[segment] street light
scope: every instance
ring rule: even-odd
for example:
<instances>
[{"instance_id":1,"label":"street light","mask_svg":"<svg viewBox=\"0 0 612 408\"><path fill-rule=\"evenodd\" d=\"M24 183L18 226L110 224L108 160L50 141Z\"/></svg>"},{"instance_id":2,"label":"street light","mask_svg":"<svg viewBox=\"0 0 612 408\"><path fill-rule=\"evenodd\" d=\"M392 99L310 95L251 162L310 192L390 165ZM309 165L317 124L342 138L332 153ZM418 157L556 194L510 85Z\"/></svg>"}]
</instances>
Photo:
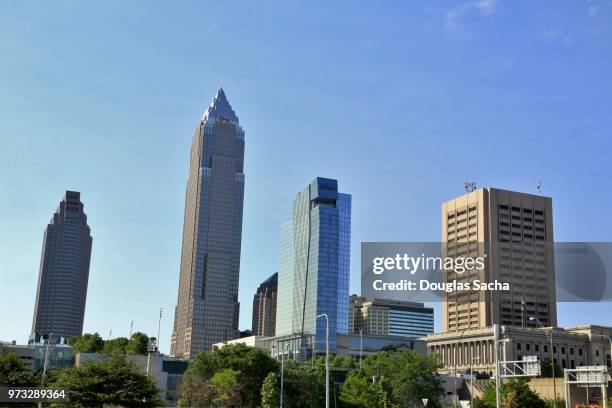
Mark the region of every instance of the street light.
<instances>
[{"instance_id":1,"label":"street light","mask_svg":"<svg viewBox=\"0 0 612 408\"><path fill-rule=\"evenodd\" d=\"M495 385L496 399L496 408L500 408L501 400L501 392L500 388L501 384L501 374L499 366L499 362L498 349L499 343L504 343L510 341L510 339L499 339L500 327L497 323L493 325L494 339L494 357L496 377Z\"/></svg>"},{"instance_id":2,"label":"street light","mask_svg":"<svg viewBox=\"0 0 612 408\"><path fill-rule=\"evenodd\" d=\"M455 343L454 362L454 402L455 408L459 407L458 406L457 382L457 360L458 348L460 344L460 342L466 329L465 328L460 331L460 335Z\"/></svg>"},{"instance_id":3,"label":"street light","mask_svg":"<svg viewBox=\"0 0 612 408\"><path fill-rule=\"evenodd\" d=\"M324 317L326 321L326 355L325 359L326 377L326 388L325 392L326 402L326 408L330 408L329 401L329 319L326 313L315 316L315 320Z\"/></svg>"},{"instance_id":4,"label":"street light","mask_svg":"<svg viewBox=\"0 0 612 408\"><path fill-rule=\"evenodd\" d=\"M43 368L42 378L43 382L43 386L45 386L48 365L49 349L50 344L53 334L49 333L48 337L47 342L44 361ZM42 402L38 402L38 407L41 408L42 406ZM44 342L44 337L43 340Z\"/></svg>"},{"instance_id":5,"label":"street light","mask_svg":"<svg viewBox=\"0 0 612 408\"><path fill-rule=\"evenodd\" d=\"M476 361L480 361L480 357L472 357L470 361L470 380L471 384L470 397L470 408L473 408L474 404L473 397L474 391L474 387L473 383L474 379L473 372L473 362Z\"/></svg>"},{"instance_id":6,"label":"street light","mask_svg":"<svg viewBox=\"0 0 612 408\"><path fill-rule=\"evenodd\" d=\"M363 352L363 329L360 329L360 354L359 363L360 369L362 368Z\"/></svg>"},{"instance_id":7,"label":"street light","mask_svg":"<svg viewBox=\"0 0 612 408\"><path fill-rule=\"evenodd\" d=\"M553 392L554 396L553 401L553 407L556 408L557 397L556 386L555 360L553 350L553 340L552 327L550 333L544 330L545 336L549 337L550 343L550 350L551 368L553 380ZM529 319L530 321L534 321L542 328L546 327L534 316L530 316Z\"/></svg>"},{"instance_id":8,"label":"street light","mask_svg":"<svg viewBox=\"0 0 612 408\"><path fill-rule=\"evenodd\" d=\"M284 343L280 343L282 344L281 357L281 366L280 393L280 403L279 408L283 408L284 390L284 352L285 350Z\"/></svg>"}]
</instances>

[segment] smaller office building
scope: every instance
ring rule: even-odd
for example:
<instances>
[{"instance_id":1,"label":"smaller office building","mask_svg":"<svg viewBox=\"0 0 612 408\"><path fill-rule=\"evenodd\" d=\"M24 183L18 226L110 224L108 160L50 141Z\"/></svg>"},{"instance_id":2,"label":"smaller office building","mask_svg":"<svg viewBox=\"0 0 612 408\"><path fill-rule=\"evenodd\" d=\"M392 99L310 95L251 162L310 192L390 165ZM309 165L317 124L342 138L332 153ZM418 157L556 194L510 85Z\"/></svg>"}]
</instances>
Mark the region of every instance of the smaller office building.
<instances>
[{"instance_id":1,"label":"smaller office building","mask_svg":"<svg viewBox=\"0 0 612 408\"><path fill-rule=\"evenodd\" d=\"M370 299L355 295L352 295L349 300L349 333L361 333L371 335L414 337L425 336L434 332L434 317L433 308L425 307L423 303L410 302L382 299Z\"/></svg>"}]
</instances>

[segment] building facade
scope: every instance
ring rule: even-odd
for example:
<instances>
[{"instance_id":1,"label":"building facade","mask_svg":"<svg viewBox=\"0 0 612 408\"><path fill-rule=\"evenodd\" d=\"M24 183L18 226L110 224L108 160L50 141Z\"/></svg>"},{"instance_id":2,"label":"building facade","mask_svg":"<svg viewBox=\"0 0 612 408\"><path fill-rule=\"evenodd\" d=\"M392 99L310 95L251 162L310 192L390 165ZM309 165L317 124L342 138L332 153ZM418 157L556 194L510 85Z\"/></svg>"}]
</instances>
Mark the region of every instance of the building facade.
<instances>
[{"instance_id":1,"label":"building facade","mask_svg":"<svg viewBox=\"0 0 612 408\"><path fill-rule=\"evenodd\" d=\"M369 299L352 294L349 301L349 333L360 333L365 334L410 337L422 337L434 332L434 319L433 308L424 307L422 303L382 299Z\"/></svg>"},{"instance_id":2,"label":"building facade","mask_svg":"<svg viewBox=\"0 0 612 408\"><path fill-rule=\"evenodd\" d=\"M92 245L93 241L84 211L84 206L80 199L80 192L66 191L64 196L46 229L44 235L30 343L38 343L52 335L51 342L60 342L65 339L82 335L86 302Z\"/></svg>"},{"instance_id":3,"label":"building facade","mask_svg":"<svg viewBox=\"0 0 612 408\"><path fill-rule=\"evenodd\" d=\"M255 336L275 336L277 295L278 277L278 273L274 273L259 286L253 300L252 333Z\"/></svg>"},{"instance_id":4,"label":"building facade","mask_svg":"<svg viewBox=\"0 0 612 408\"><path fill-rule=\"evenodd\" d=\"M509 283L511 288L509 292L472 291L468 293L456 291L446 295L443 307L443 327L445 331L485 328L497 324L526 327L535 327L537 323L528 319L533 315L545 326L556 326L557 320L553 234L552 199L548 197L488 188L482 188L444 203L442 207L442 240L446 257L486 256L484 270L475 269L461 274L450 271L445 274L445 280L461 282L479 280L489 282L496 280Z\"/></svg>"},{"instance_id":5,"label":"building facade","mask_svg":"<svg viewBox=\"0 0 612 408\"><path fill-rule=\"evenodd\" d=\"M171 341L171 356L192 357L200 351L210 350L213 344L238 337L239 304L238 299L244 187L244 158L245 134L224 92L220 89L197 126L193 137L186 196L178 297Z\"/></svg>"},{"instance_id":6,"label":"building facade","mask_svg":"<svg viewBox=\"0 0 612 408\"><path fill-rule=\"evenodd\" d=\"M551 357L550 341L552 333L552 357L560 369L570 369L580 366L606 366L611 369L610 346L609 339L612 335L612 327L589 325L564 328L545 329L528 327L501 326L500 340L508 340L499 344L499 361L520 361L523 357L536 356L539 361L550 361ZM429 335L426 339L428 354L437 357L444 366L444 373L468 373L472 370L493 377L495 373L494 346L494 338L493 327L478 329L468 329L452 332Z\"/></svg>"},{"instance_id":7,"label":"building facade","mask_svg":"<svg viewBox=\"0 0 612 408\"><path fill-rule=\"evenodd\" d=\"M276 332L276 336L299 335L314 335L314 350L325 350L325 340L326 322L324 318L316 319L316 315L327 314L329 320L330 348L334 349L336 345L335 338L336 333L348 333L348 291L349 285L350 249L351 195L338 193L338 184L336 180L318 177L294 198L292 218L281 225Z\"/></svg>"}]
</instances>

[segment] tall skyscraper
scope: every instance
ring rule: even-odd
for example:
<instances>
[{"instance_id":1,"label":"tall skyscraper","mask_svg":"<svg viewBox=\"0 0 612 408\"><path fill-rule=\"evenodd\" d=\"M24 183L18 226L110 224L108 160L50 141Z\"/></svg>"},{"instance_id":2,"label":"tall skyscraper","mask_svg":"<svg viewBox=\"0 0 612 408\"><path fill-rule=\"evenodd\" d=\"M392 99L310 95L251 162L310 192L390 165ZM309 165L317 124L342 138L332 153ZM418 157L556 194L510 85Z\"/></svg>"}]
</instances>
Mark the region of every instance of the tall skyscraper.
<instances>
[{"instance_id":1,"label":"tall skyscraper","mask_svg":"<svg viewBox=\"0 0 612 408\"><path fill-rule=\"evenodd\" d=\"M434 332L434 319L433 308L426 307L421 303L383 299L373 299L352 295L349 304L349 333L361 333L366 334L411 337L422 337Z\"/></svg>"},{"instance_id":2,"label":"tall skyscraper","mask_svg":"<svg viewBox=\"0 0 612 408\"><path fill-rule=\"evenodd\" d=\"M83 204L80 200L80 192L66 191L44 234L34 314L30 341L35 342L52 334L52 342L57 342L62 338L66 339L82 335L88 283L92 241Z\"/></svg>"},{"instance_id":3,"label":"tall skyscraper","mask_svg":"<svg viewBox=\"0 0 612 408\"><path fill-rule=\"evenodd\" d=\"M482 188L444 203L442 207L442 241L447 244L446 255L451 257L480 256L487 254L483 271L475 270L460 275L450 271L446 276L447 281L472 281L476 279L488 282L497 281L510 283L511 292L472 291L468 293L455 292L447 294L443 307L443 326L445 331L488 327L494 324L517 326L534 326L535 322L529 321L528 316L536 316L543 325L556 326L557 322L553 233L552 200L548 197L488 188Z\"/></svg>"},{"instance_id":4,"label":"tall skyscraper","mask_svg":"<svg viewBox=\"0 0 612 408\"><path fill-rule=\"evenodd\" d=\"M252 334L256 336L275 336L277 293L278 273L274 273L259 286L253 300Z\"/></svg>"},{"instance_id":5,"label":"tall skyscraper","mask_svg":"<svg viewBox=\"0 0 612 408\"><path fill-rule=\"evenodd\" d=\"M244 189L244 132L224 92L220 89L195 129L191 150L190 165L186 196L178 300L175 311L174 328L171 340L171 355L181 357L194 357L198 352L209 350L213 344L238 337L239 302L238 297Z\"/></svg>"},{"instance_id":6,"label":"tall skyscraper","mask_svg":"<svg viewBox=\"0 0 612 408\"><path fill-rule=\"evenodd\" d=\"M300 193L296 197L293 202L292 218L282 224L280 248L277 309L276 336L299 334L315 335L315 350L324 350L326 324L325 319L315 320L315 316L325 313L329 317L330 339L330 348L336 348L336 333L348 333L348 291L349 285L350 249L351 195L339 193L336 180L318 177Z\"/></svg>"}]
</instances>

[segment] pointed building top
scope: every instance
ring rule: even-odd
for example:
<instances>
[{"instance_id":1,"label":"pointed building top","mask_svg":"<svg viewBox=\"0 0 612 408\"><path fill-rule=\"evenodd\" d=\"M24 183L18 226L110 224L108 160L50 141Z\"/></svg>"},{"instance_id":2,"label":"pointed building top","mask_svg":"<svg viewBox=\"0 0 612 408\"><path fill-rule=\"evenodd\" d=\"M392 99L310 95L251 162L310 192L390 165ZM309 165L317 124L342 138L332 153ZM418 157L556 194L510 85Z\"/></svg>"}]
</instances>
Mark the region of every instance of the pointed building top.
<instances>
[{"instance_id":1,"label":"pointed building top","mask_svg":"<svg viewBox=\"0 0 612 408\"><path fill-rule=\"evenodd\" d=\"M213 123L219 120L237 124L239 123L239 119L233 110L228 100L222 87L222 85L210 105L204 113L202 120L204 122L208 122Z\"/></svg>"}]
</instances>

